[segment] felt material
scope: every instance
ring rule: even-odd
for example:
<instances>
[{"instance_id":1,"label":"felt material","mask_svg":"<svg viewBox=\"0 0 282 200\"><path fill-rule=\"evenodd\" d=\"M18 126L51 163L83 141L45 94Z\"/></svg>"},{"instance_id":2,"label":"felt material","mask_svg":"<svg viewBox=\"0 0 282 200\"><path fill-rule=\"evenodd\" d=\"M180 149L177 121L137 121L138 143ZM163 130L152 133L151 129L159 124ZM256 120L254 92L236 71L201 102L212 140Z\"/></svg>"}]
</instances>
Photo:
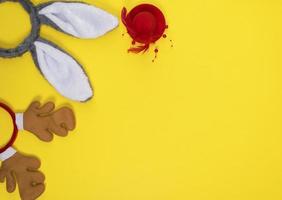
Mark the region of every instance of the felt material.
<instances>
[{"instance_id":1,"label":"felt material","mask_svg":"<svg viewBox=\"0 0 282 200\"><path fill-rule=\"evenodd\" d=\"M118 25L118 20L116 17L101 9L84 3L76 2L56 2L44 4L39 7L39 15L41 22L52 26L57 29L74 36L80 38L88 39L89 38L96 38L103 35L113 29Z\"/></svg>"},{"instance_id":2,"label":"felt material","mask_svg":"<svg viewBox=\"0 0 282 200\"><path fill-rule=\"evenodd\" d=\"M155 6L151 4L140 4L132 9L128 14L126 8L122 8L121 16L123 24L126 26L128 34L132 37L133 41L142 44L141 46L133 47L129 49L129 52L138 53L143 51L144 52L148 50L151 43L154 43L162 37L167 27L166 21L164 16L160 9Z\"/></svg>"},{"instance_id":3,"label":"felt material","mask_svg":"<svg viewBox=\"0 0 282 200\"><path fill-rule=\"evenodd\" d=\"M63 107L55 111L55 106L53 102L49 102L41 106L39 102L33 102L29 107L24 113L24 129L32 133L36 136L43 141L51 141L53 138L53 133L59 136L66 136L71 129L72 131L75 127L75 117L73 111L67 107Z\"/></svg>"},{"instance_id":4,"label":"felt material","mask_svg":"<svg viewBox=\"0 0 282 200\"><path fill-rule=\"evenodd\" d=\"M55 45L48 41L40 39L40 40L35 41L32 53L33 58L37 66L40 70L44 77L49 81L51 85L55 88L64 96L70 99L83 102L89 100L93 95L93 91L87 76L78 62L68 54Z\"/></svg>"},{"instance_id":5,"label":"felt material","mask_svg":"<svg viewBox=\"0 0 282 200\"><path fill-rule=\"evenodd\" d=\"M23 124L23 113L16 113L16 123L18 130L23 130L24 129Z\"/></svg>"},{"instance_id":6,"label":"felt material","mask_svg":"<svg viewBox=\"0 0 282 200\"><path fill-rule=\"evenodd\" d=\"M94 6L78 2L51 2L34 6L30 0L17 0L29 14L32 26L29 36L18 46L12 49L8 49L0 48L0 57L8 58L20 56L26 52L30 51L37 66L41 72L50 83L53 86L64 96L73 100L82 102L90 100L93 96L93 91L86 74L83 70L81 65L72 57L56 45L39 37L40 27L42 23L49 25L61 31L79 38L95 38L103 35L113 29L118 25L118 19L105 11ZM5 1L7 0L1 0L0 3Z\"/></svg>"},{"instance_id":7,"label":"felt material","mask_svg":"<svg viewBox=\"0 0 282 200\"><path fill-rule=\"evenodd\" d=\"M16 152L16 150L10 147L0 154L0 160L3 161L0 170L0 182L4 182L6 179L6 187L8 192L14 192L16 188L16 184L18 184L20 195L22 200L33 200L39 197L44 192L45 188L44 184L45 176L37 170L40 166L40 161L36 158L28 157ZM17 121L17 126L32 133L43 141L51 141L53 138L53 133L60 136L66 136L70 130L75 129L75 117L73 111L66 107L62 107L55 111L55 103L49 102L41 106L39 102L33 102L24 113L17 113L14 121ZM10 110L5 104L0 104L5 110Z\"/></svg>"},{"instance_id":8,"label":"felt material","mask_svg":"<svg viewBox=\"0 0 282 200\"><path fill-rule=\"evenodd\" d=\"M2 153L6 150L13 145L17 137L18 133L18 129L16 123L16 119L15 114L11 108L7 105L5 104L0 102L0 108L2 108L8 112L12 119L13 123L13 128L14 126L13 130L12 135L10 139L7 144L3 147L0 148L0 153Z\"/></svg>"},{"instance_id":9,"label":"felt material","mask_svg":"<svg viewBox=\"0 0 282 200\"><path fill-rule=\"evenodd\" d=\"M8 159L3 162L0 169L0 182L6 181L6 188L9 193L14 192L16 188L16 185L18 185L20 196L22 200L33 200L37 198L44 192L45 188L44 184L45 176L40 172L38 170L40 166L40 161L34 157L30 157L23 155L19 153L15 153L12 157Z\"/></svg>"},{"instance_id":10,"label":"felt material","mask_svg":"<svg viewBox=\"0 0 282 200\"><path fill-rule=\"evenodd\" d=\"M7 149L2 153L0 153L0 160L3 161L7 160L8 159L14 155L17 151L13 148L11 147L10 147Z\"/></svg>"}]
</instances>

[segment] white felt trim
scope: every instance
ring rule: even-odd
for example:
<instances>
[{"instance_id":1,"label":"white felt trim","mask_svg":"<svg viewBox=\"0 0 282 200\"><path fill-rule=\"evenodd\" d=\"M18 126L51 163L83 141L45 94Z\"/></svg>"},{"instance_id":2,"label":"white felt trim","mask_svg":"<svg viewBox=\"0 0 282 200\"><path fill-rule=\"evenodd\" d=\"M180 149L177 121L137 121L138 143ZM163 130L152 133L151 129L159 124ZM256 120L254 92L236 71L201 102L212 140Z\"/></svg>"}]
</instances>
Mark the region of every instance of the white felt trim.
<instances>
[{"instance_id":1,"label":"white felt trim","mask_svg":"<svg viewBox=\"0 0 282 200\"><path fill-rule=\"evenodd\" d=\"M40 69L42 73L45 77L50 83L52 85L64 96L73 100L78 101L85 101L89 99L93 96L93 92L89 82L88 78L79 64L69 55L56 48L55 47L41 41L35 41L34 46L35 44L37 60Z\"/></svg>"},{"instance_id":2,"label":"white felt trim","mask_svg":"<svg viewBox=\"0 0 282 200\"><path fill-rule=\"evenodd\" d=\"M10 158L11 157L17 152L14 148L10 147L7 149L7 150L0 154L0 160L3 161L4 161Z\"/></svg>"},{"instance_id":3,"label":"white felt trim","mask_svg":"<svg viewBox=\"0 0 282 200\"><path fill-rule=\"evenodd\" d=\"M103 35L116 27L119 23L117 17L116 17L101 9L94 6L82 3L78 3L74 2L72 3L56 2L42 8L39 12L40 15L43 15L49 19L54 23L62 30L67 33L80 38L96 38Z\"/></svg>"},{"instance_id":4,"label":"white felt trim","mask_svg":"<svg viewBox=\"0 0 282 200\"><path fill-rule=\"evenodd\" d=\"M16 123L18 130L24 130L23 117L23 113L16 113Z\"/></svg>"}]
</instances>

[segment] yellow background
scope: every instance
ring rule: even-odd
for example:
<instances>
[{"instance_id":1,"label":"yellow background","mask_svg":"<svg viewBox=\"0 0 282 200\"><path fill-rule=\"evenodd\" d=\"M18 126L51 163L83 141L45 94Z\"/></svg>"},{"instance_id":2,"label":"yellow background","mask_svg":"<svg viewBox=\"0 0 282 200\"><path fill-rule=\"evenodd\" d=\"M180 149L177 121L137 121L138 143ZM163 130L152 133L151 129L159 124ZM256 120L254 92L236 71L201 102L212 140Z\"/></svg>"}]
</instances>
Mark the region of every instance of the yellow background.
<instances>
[{"instance_id":1,"label":"yellow background","mask_svg":"<svg viewBox=\"0 0 282 200\"><path fill-rule=\"evenodd\" d=\"M51 40L69 52L83 64L95 88L95 99L85 104L72 102L62 97L43 79L34 65L29 52L20 58L10 59L0 59L0 97L17 111L23 111L33 99L39 99L42 103L52 99L60 106L67 104L75 110L77 121L77 129L65 138L56 137L52 143L43 143L27 132L21 132L15 145L20 151L40 157L42 162L42 170L46 176L47 190L40 199L45 200L79 199L92 200L273 200L282 200L282 100L282 36L282 1L275 0L151 0L165 12L169 26L167 39L163 39L157 43L160 51L157 61L152 64L153 52L142 55L126 54L131 41L128 36L121 37L125 30L122 24L112 32L96 40L84 40L76 39L44 26L41 31L41 36ZM2 47L15 45L29 32L28 17L18 4L0 4L0 43ZM94 4L119 16L121 8L125 6L129 9L142 1L135 0L88 0L89 3ZM0 199L19 200L18 193L6 194L4 184L0 184ZM174 48L170 47L169 39L173 40ZM36 5L42 1L33 1Z\"/></svg>"}]
</instances>

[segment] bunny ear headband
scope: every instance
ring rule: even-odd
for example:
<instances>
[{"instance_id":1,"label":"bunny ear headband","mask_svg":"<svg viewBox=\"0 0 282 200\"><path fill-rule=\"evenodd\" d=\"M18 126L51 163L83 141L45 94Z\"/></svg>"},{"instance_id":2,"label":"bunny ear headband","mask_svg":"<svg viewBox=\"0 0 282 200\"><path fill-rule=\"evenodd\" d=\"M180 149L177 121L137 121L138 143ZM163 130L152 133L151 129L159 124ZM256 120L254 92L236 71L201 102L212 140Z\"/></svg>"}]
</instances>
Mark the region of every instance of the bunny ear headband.
<instances>
[{"instance_id":1,"label":"bunny ear headband","mask_svg":"<svg viewBox=\"0 0 282 200\"><path fill-rule=\"evenodd\" d=\"M0 57L9 58L20 56L26 52L30 51L34 61L41 73L58 92L64 96L70 99L83 102L89 100L93 95L93 91L87 76L79 62L76 60L69 54L53 43L40 37L39 34L41 24L45 24L54 28L60 31L78 38L82 38L87 39L92 38L96 38L105 34L116 27L118 24L118 19L114 16L94 6L79 2L52 2L41 4L36 6L29 0L17 0L28 13L29 13L32 26L29 36L20 44L16 48L10 49L6 49L0 48ZM0 0L0 2L11 1L15 1L13 0Z\"/></svg>"}]
</instances>

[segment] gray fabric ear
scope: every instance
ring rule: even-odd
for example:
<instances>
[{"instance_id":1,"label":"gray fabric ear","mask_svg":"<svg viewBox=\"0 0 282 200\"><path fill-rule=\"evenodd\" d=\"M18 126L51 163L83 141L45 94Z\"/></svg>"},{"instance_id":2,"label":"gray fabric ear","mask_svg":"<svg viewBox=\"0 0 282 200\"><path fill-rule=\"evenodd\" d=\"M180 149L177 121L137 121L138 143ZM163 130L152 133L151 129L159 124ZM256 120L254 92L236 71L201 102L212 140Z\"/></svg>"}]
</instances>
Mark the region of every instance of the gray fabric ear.
<instances>
[{"instance_id":1,"label":"gray fabric ear","mask_svg":"<svg viewBox=\"0 0 282 200\"><path fill-rule=\"evenodd\" d=\"M7 1L19 2L25 10L29 13L32 26L31 32L27 38L15 48L9 49L0 48L0 57L8 58L20 56L26 52L30 51L36 65L42 74L59 93L68 98L77 101L86 101L93 97L93 91L87 76L82 67L74 58L54 44L46 40L44 40L39 36L40 28L42 23L49 25L63 32L79 38L95 38L103 35L114 28L118 25L118 19L105 11L94 6L79 2L73 2L69 1L63 2L52 2L46 3L36 6L29 0L0 0L0 3Z\"/></svg>"},{"instance_id":2,"label":"gray fabric ear","mask_svg":"<svg viewBox=\"0 0 282 200\"><path fill-rule=\"evenodd\" d=\"M53 3L41 4L37 8L41 22L51 26L58 30L76 37L81 38L96 38L105 34L115 28L118 24L118 19L114 16L101 9L94 6L79 2L51 2Z\"/></svg>"},{"instance_id":3,"label":"gray fabric ear","mask_svg":"<svg viewBox=\"0 0 282 200\"><path fill-rule=\"evenodd\" d=\"M68 98L77 101L83 102L91 99L93 95L93 91L86 74L80 64L72 57L67 53L52 43L41 38L34 42L34 44L31 49L32 56L36 65L42 74L46 79L59 93Z\"/></svg>"}]
</instances>

